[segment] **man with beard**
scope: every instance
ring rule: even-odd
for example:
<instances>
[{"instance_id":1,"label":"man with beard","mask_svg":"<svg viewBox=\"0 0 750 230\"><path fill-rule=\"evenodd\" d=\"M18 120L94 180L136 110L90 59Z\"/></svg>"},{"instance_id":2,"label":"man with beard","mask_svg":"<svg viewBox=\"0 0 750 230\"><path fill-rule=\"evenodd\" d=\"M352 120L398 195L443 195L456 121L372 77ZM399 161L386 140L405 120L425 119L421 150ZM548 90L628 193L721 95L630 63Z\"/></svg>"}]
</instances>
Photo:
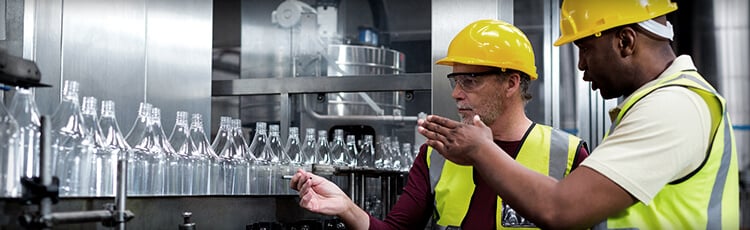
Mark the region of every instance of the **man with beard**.
<instances>
[{"instance_id":1,"label":"man with beard","mask_svg":"<svg viewBox=\"0 0 750 230\"><path fill-rule=\"evenodd\" d=\"M670 44L673 34L672 27L664 15L677 9L677 5L667 0L564 0L561 12L561 37L555 42L557 46L572 42L579 48L579 69L585 72L583 80L591 82L593 90L599 89L601 95L606 99L626 97L610 114L613 121L610 131L590 157L586 159L576 171L562 180L527 170L507 156L506 151L492 144L494 129L485 127L486 120L475 117L470 125L435 116L420 121L419 132L429 138L427 144L435 148L448 159L459 164L474 166L496 192L507 200L520 213L543 228L580 229L591 227L595 229L739 229L739 188L737 152L724 98L699 74L689 55L676 56Z\"/></svg>"},{"instance_id":2,"label":"man with beard","mask_svg":"<svg viewBox=\"0 0 750 230\"><path fill-rule=\"evenodd\" d=\"M457 104L458 112L464 121L470 122L475 115L480 115L485 123L490 124L494 145L504 150L512 158L530 170L559 179L569 174L588 154L585 143L576 137L553 128L532 122L525 114L524 108L531 96L528 92L530 81L537 79L533 48L524 33L512 25L499 20L479 20L465 27L451 42L447 57L440 60L436 64L452 66L453 72L447 76L453 88L452 96ZM520 227L533 228L534 224L516 212L509 203L495 193L486 183L487 178L469 166L462 166L446 160L432 148L423 145L409 173L408 180L399 199L383 222L374 218L358 207L333 183L300 169L291 180L291 187L299 191L301 206L311 211L340 217L349 229L424 229L431 216L435 227L445 229L496 229Z\"/></svg>"}]
</instances>

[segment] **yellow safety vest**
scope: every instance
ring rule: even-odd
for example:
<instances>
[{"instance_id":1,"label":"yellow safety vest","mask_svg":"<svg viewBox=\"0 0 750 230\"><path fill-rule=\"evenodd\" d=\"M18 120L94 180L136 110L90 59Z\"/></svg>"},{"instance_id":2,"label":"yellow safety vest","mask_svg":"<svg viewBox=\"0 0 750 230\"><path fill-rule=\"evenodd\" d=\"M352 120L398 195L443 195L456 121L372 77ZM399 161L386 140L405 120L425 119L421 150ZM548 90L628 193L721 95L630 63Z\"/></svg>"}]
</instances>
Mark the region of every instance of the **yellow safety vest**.
<instances>
[{"instance_id":1,"label":"yellow safety vest","mask_svg":"<svg viewBox=\"0 0 750 230\"><path fill-rule=\"evenodd\" d=\"M433 154L433 149L428 147L426 157L429 170L431 189L434 196L435 213L433 217L434 226L439 229L454 229L459 228L469 208L475 187L473 180L473 167L458 165L443 158L441 154ZM550 176L560 180L570 172L576 156L584 142L577 137L545 125L533 124L523 140L516 161L530 169L542 174ZM511 208L503 203L501 198L497 196L496 225L497 229L511 228L516 229L537 229L534 225L519 215Z\"/></svg>"},{"instance_id":2,"label":"yellow safety vest","mask_svg":"<svg viewBox=\"0 0 750 230\"><path fill-rule=\"evenodd\" d=\"M611 217L594 227L594 229L739 229L739 192L738 163L734 137L729 117L726 111L725 99L718 94L696 71L685 71L666 77L653 86L637 92L626 102L613 123L610 132L614 131L626 112L643 97L660 88L672 86L686 87L701 96L709 107L712 119L712 128L711 141L706 153L706 158L700 167L685 177L664 186L654 198L650 206L639 202Z\"/></svg>"}]
</instances>

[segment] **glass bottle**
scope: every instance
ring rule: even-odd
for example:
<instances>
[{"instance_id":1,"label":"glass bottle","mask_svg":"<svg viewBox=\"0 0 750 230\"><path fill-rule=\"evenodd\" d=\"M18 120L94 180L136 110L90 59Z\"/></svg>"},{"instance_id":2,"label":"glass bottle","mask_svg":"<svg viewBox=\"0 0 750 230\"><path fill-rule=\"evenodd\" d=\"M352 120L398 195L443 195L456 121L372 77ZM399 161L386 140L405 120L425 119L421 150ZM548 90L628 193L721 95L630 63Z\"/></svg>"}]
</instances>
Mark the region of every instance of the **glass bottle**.
<instances>
[{"instance_id":1,"label":"glass bottle","mask_svg":"<svg viewBox=\"0 0 750 230\"><path fill-rule=\"evenodd\" d=\"M299 127L290 127L286 145L284 149L285 154L284 158L289 159L288 163L281 165L282 169L280 174L284 176L293 176L298 168L302 165L302 155L299 137ZM295 194L295 190L292 190L288 185L287 180L282 180L280 193L287 194Z\"/></svg>"},{"instance_id":2,"label":"glass bottle","mask_svg":"<svg viewBox=\"0 0 750 230\"><path fill-rule=\"evenodd\" d=\"M357 162L358 166L363 167L373 168L375 167L374 163L375 151L376 153L375 148L373 144L373 136L371 135L366 135L365 134L363 143L360 149L360 154L359 152Z\"/></svg>"},{"instance_id":3,"label":"glass bottle","mask_svg":"<svg viewBox=\"0 0 750 230\"><path fill-rule=\"evenodd\" d=\"M88 195L90 183L89 172L91 172L91 160L93 159L94 147L93 138L88 138L88 132L83 117L78 97L79 85L77 81L65 81L63 88L63 98L52 116L51 129L53 133L52 146L52 159L56 159L56 174L60 180L60 193L67 196Z\"/></svg>"},{"instance_id":4,"label":"glass bottle","mask_svg":"<svg viewBox=\"0 0 750 230\"><path fill-rule=\"evenodd\" d=\"M231 136L232 138L235 142L235 148L237 148L237 151L240 157L246 157L245 155L249 154L249 151L247 142L243 134L244 134L243 130L242 129L242 123L240 119L231 119L231 131L232 129Z\"/></svg>"},{"instance_id":5,"label":"glass bottle","mask_svg":"<svg viewBox=\"0 0 750 230\"><path fill-rule=\"evenodd\" d=\"M344 138L343 129L334 129L334 138L331 145L330 150L331 160L333 165L340 166L348 166L349 162L350 162L349 157L350 153L348 152Z\"/></svg>"},{"instance_id":6,"label":"glass bottle","mask_svg":"<svg viewBox=\"0 0 750 230\"><path fill-rule=\"evenodd\" d=\"M267 122L256 122L256 130L252 142L249 147L249 150L252 154L255 159L259 161L270 161L270 156L268 156L268 152L264 151L267 144L268 137L267 136Z\"/></svg>"},{"instance_id":7,"label":"glass bottle","mask_svg":"<svg viewBox=\"0 0 750 230\"><path fill-rule=\"evenodd\" d=\"M16 120L18 128L17 153L14 164L19 177L24 176L30 177L39 176L39 166L41 163L39 158L41 129L40 116L37 106L35 102L33 92L29 89L17 88L8 108L8 113ZM20 196L21 192L20 181L18 185L9 191L12 195L16 195ZM51 172L55 173L56 167L56 159L52 159Z\"/></svg>"},{"instance_id":8,"label":"glass bottle","mask_svg":"<svg viewBox=\"0 0 750 230\"><path fill-rule=\"evenodd\" d=\"M19 178L23 177L23 165L19 163L23 159L23 155L19 152L17 150L20 146L18 142L19 134L19 127L13 116L9 114L1 100L0 101L0 197L19 197L21 194L21 187Z\"/></svg>"},{"instance_id":9,"label":"glass bottle","mask_svg":"<svg viewBox=\"0 0 750 230\"><path fill-rule=\"evenodd\" d=\"M289 127L289 131L286 145L285 146L284 151L289 159L290 165L300 165L303 161L299 136L299 127Z\"/></svg>"},{"instance_id":10,"label":"glass bottle","mask_svg":"<svg viewBox=\"0 0 750 230\"><path fill-rule=\"evenodd\" d=\"M130 146L135 147L137 144L141 144L142 140L143 140L148 128L148 118L150 115L152 105L148 103L141 102L139 106L138 114L136 119L133 125L130 130L126 136L126 141Z\"/></svg>"},{"instance_id":11,"label":"glass bottle","mask_svg":"<svg viewBox=\"0 0 750 230\"><path fill-rule=\"evenodd\" d=\"M349 157L350 154L346 148L346 144L344 140L344 135L342 129L334 129L334 136L333 140L330 145L329 153L331 160L331 164L335 166L348 166L349 162L350 162ZM347 191L349 185L348 180L348 176L340 175L335 175L330 178L330 180L339 186L342 190Z\"/></svg>"},{"instance_id":12,"label":"glass bottle","mask_svg":"<svg viewBox=\"0 0 750 230\"><path fill-rule=\"evenodd\" d=\"M289 159L283 159L286 155L282 146L279 131L279 125L269 125L269 135L268 140L266 144L267 148L269 161L272 164L278 164L285 163L289 162Z\"/></svg>"},{"instance_id":13,"label":"glass bottle","mask_svg":"<svg viewBox=\"0 0 750 230\"><path fill-rule=\"evenodd\" d=\"M327 131L325 130L318 130L318 140L315 147L315 151L316 159L319 161L316 163L330 165L332 162L330 156L330 149L329 144L327 138Z\"/></svg>"},{"instance_id":14,"label":"glass bottle","mask_svg":"<svg viewBox=\"0 0 750 230\"><path fill-rule=\"evenodd\" d=\"M403 156L401 155L400 148L400 144L397 138L398 137L393 136L391 140L391 143L389 147L390 151L391 164L390 165L391 169L397 170L401 170L403 164L404 164L402 160Z\"/></svg>"},{"instance_id":15,"label":"glass bottle","mask_svg":"<svg viewBox=\"0 0 750 230\"><path fill-rule=\"evenodd\" d=\"M256 122L256 130L251 144L250 145L249 150L255 158L251 160L250 170L252 174L250 178L250 190L252 194L268 194L271 186L270 184L271 170L269 153L266 151L267 139L268 141L267 132L267 123L263 122Z\"/></svg>"},{"instance_id":16,"label":"glass bottle","mask_svg":"<svg viewBox=\"0 0 750 230\"><path fill-rule=\"evenodd\" d=\"M316 154L315 149L316 144L315 133L316 130L313 128L307 128L305 134L305 141L302 146L301 151L301 155L302 165L309 166L317 162ZM308 168L310 167L305 167Z\"/></svg>"},{"instance_id":17,"label":"glass bottle","mask_svg":"<svg viewBox=\"0 0 750 230\"><path fill-rule=\"evenodd\" d=\"M176 152L185 155L190 149L188 121L188 113L184 111L177 111L176 114L175 124L169 137L169 142Z\"/></svg>"},{"instance_id":18,"label":"glass bottle","mask_svg":"<svg viewBox=\"0 0 750 230\"><path fill-rule=\"evenodd\" d=\"M230 129L231 141L221 153L220 156L225 159L225 167L232 169L234 171L227 170L225 176L227 180L225 189L227 194L234 194L236 195L248 193L248 162L246 156L248 153L246 141L244 137L240 119L232 119L230 122ZM232 151L228 151L231 147Z\"/></svg>"},{"instance_id":19,"label":"glass bottle","mask_svg":"<svg viewBox=\"0 0 750 230\"><path fill-rule=\"evenodd\" d=\"M401 171L409 171L412 165L414 160L412 154L412 148L411 143L403 143L401 153L403 157L402 158L402 162L404 162L402 165Z\"/></svg>"},{"instance_id":20,"label":"glass bottle","mask_svg":"<svg viewBox=\"0 0 750 230\"><path fill-rule=\"evenodd\" d=\"M186 195L192 195L192 183L194 179L194 174L197 161L192 155L190 151L190 144L188 122L188 113L184 111L177 111L176 114L175 124L170 135L169 140L170 145L174 148L175 152L180 159L179 164L181 173L175 175L170 179L178 180L181 185L180 189L176 189L179 194Z\"/></svg>"},{"instance_id":21,"label":"glass bottle","mask_svg":"<svg viewBox=\"0 0 750 230\"><path fill-rule=\"evenodd\" d=\"M219 167L217 173L210 179L213 179L215 183L213 183L211 189L213 194L231 194L232 190L226 191L227 184L231 184L234 179L234 168L233 164L226 162L228 157L235 154L233 152L237 151L232 136L231 117L222 116L220 119L219 128L211 147L217 155L217 157L214 162Z\"/></svg>"},{"instance_id":22,"label":"glass bottle","mask_svg":"<svg viewBox=\"0 0 750 230\"><path fill-rule=\"evenodd\" d=\"M346 149L348 150L349 154L349 162L348 166L353 167L357 166L357 162L359 154L359 150L357 148L356 139L354 135L347 135L346 138Z\"/></svg>"},{"instance_id":23,"label":"glass bottle","mask_svg":"<svg viewBox=\"0 0 750 230\"><path fill-rule=\"evenodd\" d=\"M196 169L194 175L192 193L196 195L213 194L216 190L210 189L217 179L219 174L221 165L218 156L210 146L203 127L202 114L192 114L191 121L189 138L190 137L191 156L195 156L203 159L205 165L201 170L200 163L196 163Z\"/></svg>"},{"instance_id":24,"label":"glass bottle","mask_svg":"<svg viewBox=\"0 0 750 230\"><path fill-rule=\"evenodd\" d=\"M384 137L380 136L382 137L377 144L377 148L375 152L375 163L374 161L375 168L380 169L390 169L390 161L389 157L390 149L389 144L390 146L390 137Z\"/></svg>"},{"instance_id":25,"label":"glass bottle","mask_svg":"<svg viewBox=\"0 0 750 230\"><path fill-rule=\"evenodd\" d=\"M247 194L247 162L243 153L245 150L244 144L240 142L244 141L242 135L242 131L239 120L235 120L229 119L225 125L227 130L229 130L229 138L219 154L223 161L224 194Z\"/></svg>"},{"instance_id":26,"label":"glass bottle","mask_svg":"<svg viewBox=\"0 0 750 230\"><path fill-rule=\"evenodd\" d=\"M117 157L112 155L104 146L104 141L101 128L98 122L97 99L93 97L83 97L82 110L82 114L87 133L88 139L93 142L96 150L91 161L94 164L89 173L90 182L89 191L89 195L98 196L114 195L114 179Z\"/></svg>"},{"instance_id":27,"label":"glass bottle","mask_svg":"<svg viewBox=\"0 0 750 230\"><path fill-rule=\"evenodd\" d=\"M231 127L230 123L231 121L231 117L224 116L220 116L220 121L219 128L215 137L211 145L212 149L218 154L224 147L231 137Z\"/></svg>"},{"instance_id":28,"label":"glass bottle","mask_svg":"<svg viewBox=\"0 0 750 230\"><path fill-rule=\"evenodd\" d=\"M120 159L126 158L131 148L126 141L121 132L115 116L115 103L110 100L103 100L101 103L101 115L98 122L101 132L102 139L101 148L103 152L108 153L112 160L107 171L102 170L102 175L108 171L113 173L108 177L104 176L101 177L103 181L108 180L112 183L102 182L104 188L100 195L108 196L113 195L116 188L116 178L117 160ZM102 158L102 167L107 162L106 159ZM97 170L100 166L96 165Z\"/></svg>"},{"instance_id":29,"label":"glass bottle","mask_svg":"<svg viewBox=\"0 0 750 230\"><path fill-rule=\"evenodd\" d=\"M157 157L156 164L152 165L156 169L152 171L156 173L151 188L152 194L157 195L166 194L170 195L179 194L182 187L181 181L177 178L181 175L180 166L181 157L176 152L169 142L169 141L165 134L161 125L161 110L156 107L152 107L151 118L147 134L148 137L153 144L151 148L152 153Z\"/></svg>"},{"instance_id":30,"label":"glass bottle","mask_svg":"<svg viewBox=\"0 0 750 230\"><path fill-rule=\"evenodd\" d=\"M131 147L131 151L128 157L128 174L127 178L128 182L128 194L139 195L146 195L151 194L151 186L154 182L154 172L151 170L160 168L152 164L159 164L160 158L151 152L151 148L152 144L150 139L146 135L148 131L151 120L151 113L152 105L148 103L140 102L137 118L127 136L126 141ZM161 186L163 186L163 180L159 180L162 182Z\"/></svg>"},{"instance_id":31,"label":"glass bottle","mask_svg":"<svg viewBox=\"0 0 750 230\"><path fill-rule=\"evenodd\" d=\"M265 150L268 152L270 169L271 171L269 177L269 194L278 194L283 191L286 192L285 181L281 179L283 175L289 171L287 167L290 160L287 157L281 144L281 140L279 132L279 125L269 125L269 135Z\"/></svg>"}]
</instances>

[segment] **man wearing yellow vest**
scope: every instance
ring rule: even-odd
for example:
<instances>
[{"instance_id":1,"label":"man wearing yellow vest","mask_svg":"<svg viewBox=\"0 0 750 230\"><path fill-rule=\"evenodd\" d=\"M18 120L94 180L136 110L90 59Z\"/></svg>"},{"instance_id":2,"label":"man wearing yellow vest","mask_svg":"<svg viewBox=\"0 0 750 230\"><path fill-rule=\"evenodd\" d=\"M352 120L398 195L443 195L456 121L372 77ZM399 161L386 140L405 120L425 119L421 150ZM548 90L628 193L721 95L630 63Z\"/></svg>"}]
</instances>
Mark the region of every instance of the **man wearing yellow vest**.
<instances>
[{"instance_id":1,"label":"man wearing yellow vest","mask_svg":"<svg viewBox=\"0 0 750 230\"><path fill-rule=\"evenodd\" d=\"M469 123L474 115L479 115L485 123L490 124L491 133L489 138L495 146L507 152L507 156L532 171L558 179L568 175L588 154L585 143L576 137L545 125L537 124L527 118L524 108L531 96L528 92L530 82L538 78L533 50L525 34L511 24L496 20L479 20L468 25L451 41L447 57L440 60L436 64L452 66L454 72L447 76L453 88L452 96L456 101L458 114ZM300 205L311 211L340 217L350 229L424 229L429 219L433 219L433 227L440 229L480 229L535 228L534 223L518 213L513 207L490 188L485 177L469 166L461 166L445 160L437 151L423 145L409 173L408 180L399 199L383 222L372 217L358 207L334 184L322 178L300 170L292 178L291 187L298 190L301 198Z\"/></svg>"},{"instance_id":2,"label":"man wearing yellow vest","mask_svg":"<svg viewBox=\"0 0 750 230\"><path fill-rule=\"evenodd\" d=\"M555 42L557 46L572 42L579 48L579 69L585 72L583 79L590 82L593 90L598 89L604 98L626 97L611 113L612 127L598 148L569 176L561 180L529 170L506 156L503 150L493 145L489 129L476 116L470 125L435 116L419 121L419 132L428 138L427 144L440 152L449 160L464 165L473 165L480 175L488 179L492 188L521 214L542 228L576 229L580 228L609 229L739 229L739 189L737 156L733 134L724 98L700 76L689 55L676 56L671 48L672 28L665 15L677 9L677 5L667 0L564 0L561 12L561 37Z\"/></svg>"}]
</instances>

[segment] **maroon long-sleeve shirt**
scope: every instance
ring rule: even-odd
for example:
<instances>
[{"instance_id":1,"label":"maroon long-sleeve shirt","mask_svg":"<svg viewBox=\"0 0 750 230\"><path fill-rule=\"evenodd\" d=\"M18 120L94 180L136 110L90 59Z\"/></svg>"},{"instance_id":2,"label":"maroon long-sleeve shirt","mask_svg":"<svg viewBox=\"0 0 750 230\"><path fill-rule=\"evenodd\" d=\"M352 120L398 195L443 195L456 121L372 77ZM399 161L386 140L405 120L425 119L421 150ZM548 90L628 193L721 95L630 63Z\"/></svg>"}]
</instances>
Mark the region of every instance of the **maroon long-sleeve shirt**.
<instances>
[{"instance_id":1,"label":"maroon long-sleeve shirt","mask_svg":"<svg viewBox=\"0 0 750 230\"><path fill-rule=\"evenodd\" d=\"M434 201L434 196L430 191L429 172L426 161L426 145L422 145L420 150L409 172L407 184L403 187L403 193L383 221L371 216L370 217L370 229L424 229L430 218L434 209L433 205ZM468 212L463 221L461 229L495 229L496 223L496 194L492 189L475 170L474 177L475 188ZM521 141L515 141L509 142L496 140L495 143L502 149L515 159L521 145ZM579 153L575 158L574 164L573 168L577 167L588 155L588 151L581 145Z\"/></svg>"}]
</instances>

